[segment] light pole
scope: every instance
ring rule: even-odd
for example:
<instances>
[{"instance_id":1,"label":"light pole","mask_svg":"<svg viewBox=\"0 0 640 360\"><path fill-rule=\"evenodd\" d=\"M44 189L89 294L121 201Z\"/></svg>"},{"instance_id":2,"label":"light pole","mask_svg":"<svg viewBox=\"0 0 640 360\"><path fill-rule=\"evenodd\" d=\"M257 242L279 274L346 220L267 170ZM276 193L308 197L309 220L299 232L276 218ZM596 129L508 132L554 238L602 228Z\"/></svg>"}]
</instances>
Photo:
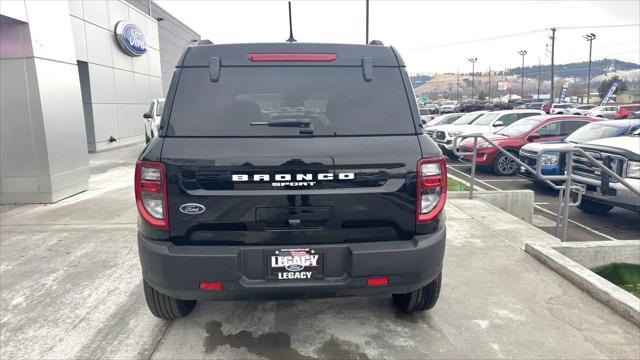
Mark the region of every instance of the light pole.
<instances>
[{"instance_id":1,"label":"light pole","mask_svg":"<svg viewBox=\"0 0 640 360\"><path fill-rule=\"evenodd\" d=\"M475 66L475 62L477 62L477 58L469 58L468 61L472 63L472 82L471 97L472 102L474 98L474 82Z\"/></svg>"},{"instance_id":2,"label":"light pole","mask_svg":"<svg viewBox=\"0 0 640 360\"><path fill-rule=\"evenodd\" d=\"M555 78L554 70L555 42L555 34L557 30L556 28L551 28L552 33L551 38L551 59L550 76L551 80L550 99L550 107L554 102L554 89L555 85L554 82Z\"/></svg>"},{"instance_id":3,"label":"light pole","mask_svg":"<svg viewBox=\"0 0 640 360\"><path fill-rule=\"evenodd\" d=\"M587 104L591 103L590 102L590 83L591 75L592 53L592 42L596 37L595 33L591 33L583 36L589 43L589 62L588 71L587 98Z\"/></svg>"},{"instance_id":4,"label":"light pole","mask_svg":"<svg viewBox=\"0 0 640 360\"><path fill-rule=\"evenodd\" d=\"M523 95L524 91L524 60L526 53L527 55L527 50L519 50L518 52L522 57L521 76L521 101L524 97Z\"/></svg>"}]
</instances>

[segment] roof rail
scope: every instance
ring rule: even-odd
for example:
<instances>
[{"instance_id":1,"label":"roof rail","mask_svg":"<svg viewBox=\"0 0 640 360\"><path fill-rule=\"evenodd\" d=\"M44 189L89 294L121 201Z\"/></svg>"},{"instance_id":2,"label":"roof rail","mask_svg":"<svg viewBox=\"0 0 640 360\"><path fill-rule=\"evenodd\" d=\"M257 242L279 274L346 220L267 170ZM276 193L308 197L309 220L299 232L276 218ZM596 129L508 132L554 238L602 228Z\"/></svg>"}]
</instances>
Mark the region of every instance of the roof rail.
<instances>
[{"instance_id":1,"label":"roof rail","mask_svg":"<svg viewBox=\"0 0 640 360\"><path fill-rule=\"evenodd\" d=\"M213 42L208 39L205 39L198 41L196 45L213 45Z\"/></svg>"}]
</instances>

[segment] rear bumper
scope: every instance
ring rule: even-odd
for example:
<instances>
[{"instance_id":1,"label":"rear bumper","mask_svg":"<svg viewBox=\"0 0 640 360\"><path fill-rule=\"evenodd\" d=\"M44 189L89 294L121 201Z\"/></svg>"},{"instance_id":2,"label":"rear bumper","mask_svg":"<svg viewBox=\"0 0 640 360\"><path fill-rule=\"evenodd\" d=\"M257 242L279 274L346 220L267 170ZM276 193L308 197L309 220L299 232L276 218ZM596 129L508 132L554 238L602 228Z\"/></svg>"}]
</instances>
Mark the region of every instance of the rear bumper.
<instances>
[{"instance_id":1,"label":"rear bumper","mask_svg":"<svg viewBox=\"0 0 640 360\"><path fill-rule=\"evenodd\" d=\"M442 270L445 247L446 229L443 227L435 233L416 237L412 240L364 243L313 245L308 246L323 251L325 255L325 278L308 280L265 280L267 269L267 253L284 246L176 246L170 243L151 240L138 234L139 253L145 281L162 293L183 300L210 300L289 295L297 297L348 296L356 295L360 296L410 292L431 282ZM389 286L367 287L367 278L388 276ZM201 291L198 286L202 282L222 282L222 291Z\"/></svg>"}]
</instances>

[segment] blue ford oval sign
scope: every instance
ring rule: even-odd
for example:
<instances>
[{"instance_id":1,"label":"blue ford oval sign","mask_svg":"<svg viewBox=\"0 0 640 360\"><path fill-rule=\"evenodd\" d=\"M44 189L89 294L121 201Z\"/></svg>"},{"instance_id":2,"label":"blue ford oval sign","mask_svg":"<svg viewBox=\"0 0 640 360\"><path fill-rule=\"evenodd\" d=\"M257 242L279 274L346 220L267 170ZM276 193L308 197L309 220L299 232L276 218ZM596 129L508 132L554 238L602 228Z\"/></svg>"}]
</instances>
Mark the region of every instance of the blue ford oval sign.
<instances>
[{"instance_id":1,"label":"blue ford oval sign","mask_svg":"<svg viewBox=\"0 0 640 360\"><path fill-rule=\"evenodd\" d=\"M191 215L195 215L203 213L206 209L203 205L195 203L188 203L180 206L179 209L182 213Z\"/></svg>"},{"instance_id":2,"label":"blue ford oval sign","mask_svg":"<svg viewBox=\"0 0 640 360\"><path fill-rule=\"evenodd\" d=\"M131 56L140 56L147 52L146 42L144 33L140 27L131 22L122 20L116 24L115 33L117 41L124 52Z\"/></svg>"}]
</instances>

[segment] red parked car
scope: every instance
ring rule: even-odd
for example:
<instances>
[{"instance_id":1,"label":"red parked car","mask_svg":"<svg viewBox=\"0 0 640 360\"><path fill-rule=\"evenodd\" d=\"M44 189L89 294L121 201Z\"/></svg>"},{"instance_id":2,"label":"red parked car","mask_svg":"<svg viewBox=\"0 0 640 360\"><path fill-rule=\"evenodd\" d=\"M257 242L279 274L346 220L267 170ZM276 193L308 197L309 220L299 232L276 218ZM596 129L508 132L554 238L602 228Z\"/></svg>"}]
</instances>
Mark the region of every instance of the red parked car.
<instances>
[{"instance_id":1,"label":"red parked car","mask_svg":"<svg viewBox=\"0 0 640 360\"><path fill-rule=\"evenodd\" d=\"M579 128L591 122L603 120L595 118L578 116L556 115L539 115L525 118L514 123L493 134L487 136L490 140L517 157L521 147L530 142L548 142L559 141ZM517 163L492 145L480 139L478 143L477 154L477 165L490 168L498 175L505 176L514 175L518 167ZM459 147L460 152L472 152L473 139L469 138L462 141ZM464 156L460 158L465 161L471 161L471 156Z\"/></svg>"},{"instance_id":2,"label":"red parked car","mask_svg":"<svg viewBox=\"0 0 640 360\"><path fill-rule=\"evenodd\" d=\"M629 104L627 105L620 105L618 110L616 114L615 115L615 119L625 119L635 112L636 112L640 111L640 104Z\"/></svg>"}]
</instances>

